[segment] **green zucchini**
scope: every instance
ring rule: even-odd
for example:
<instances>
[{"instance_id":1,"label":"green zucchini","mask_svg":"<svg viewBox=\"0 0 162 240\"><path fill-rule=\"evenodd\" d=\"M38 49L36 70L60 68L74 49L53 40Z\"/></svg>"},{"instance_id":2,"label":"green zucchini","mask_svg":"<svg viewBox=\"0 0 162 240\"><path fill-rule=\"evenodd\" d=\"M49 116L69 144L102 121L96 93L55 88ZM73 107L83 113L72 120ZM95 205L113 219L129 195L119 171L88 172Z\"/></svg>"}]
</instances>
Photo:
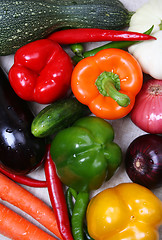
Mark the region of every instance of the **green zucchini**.
<instances>
[{"instance_id":1,"label":"green zucchini","mask_svg":"<svg viewBox=\"0 0 162 240\"><path fill-rule=\"evenodd\" d=\"M121 29L129 25L130 18L131 14L124 6L120 1L116 0L47 0L1 0L0 5L0 55L7 55L15 53L16 50L29 42L46 37L50 33L57 29L65 27L74 27L72 28L81 27L88 27L114 29Z\"/></svg>"},{"instance_id":2,"label":"green zucchini","mask_svg":"<svg viewBox=\"0 0 162 240\"><path fill-rule=\"evenodd\" d=\"M40 138L52 135L61 130L72 125L75 121L82 117L89 115L91 113L89 109L86 105L81 104L76 98L66 98L68 99L64 99L58 100L52 104L51 104L47 106L38 113L34 119L31 125L31 130L32 134L36 137L40 137Z\"/></svg>"}]
</instances>

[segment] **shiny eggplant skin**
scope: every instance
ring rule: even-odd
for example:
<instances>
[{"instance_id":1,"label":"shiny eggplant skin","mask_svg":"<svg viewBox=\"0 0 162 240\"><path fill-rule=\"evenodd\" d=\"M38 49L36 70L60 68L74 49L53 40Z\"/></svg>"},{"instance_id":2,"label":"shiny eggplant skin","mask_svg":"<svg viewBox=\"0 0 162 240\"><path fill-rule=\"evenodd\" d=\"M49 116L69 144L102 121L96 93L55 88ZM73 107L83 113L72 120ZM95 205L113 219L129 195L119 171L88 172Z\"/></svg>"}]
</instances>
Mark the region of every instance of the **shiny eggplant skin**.
<instances>
[{"instance_id":1,"label":"shiny eggplant skin","mask_svg":"<svg viewBox=\"0 0 162 240\"><path fill-rule=\"evenodd\" d=\"M9 171L13 173L20 174L26 174L30 172L36 168L41 164L43 157L45 153L45 139L40 139L33 136L31 132L31 124L34 117L32 112L29 107L28 103L19 98L14 91L10 85L8 78L0 67L0 167L4 168Z\"/></svg>"}]
</instances>

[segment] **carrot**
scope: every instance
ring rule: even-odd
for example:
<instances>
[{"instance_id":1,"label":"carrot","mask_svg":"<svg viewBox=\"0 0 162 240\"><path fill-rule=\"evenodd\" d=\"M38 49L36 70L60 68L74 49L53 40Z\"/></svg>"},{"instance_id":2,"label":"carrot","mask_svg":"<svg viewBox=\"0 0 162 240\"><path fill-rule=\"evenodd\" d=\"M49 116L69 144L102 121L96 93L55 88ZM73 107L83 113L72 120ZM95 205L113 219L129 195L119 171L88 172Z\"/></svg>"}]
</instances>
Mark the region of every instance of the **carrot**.
<instances>
[{"instance_id":1,"label":"carrot","mask_svg":"<svg viewBox=\"0 0 162 240\"><path fill-rule=\"evenodd\" d=\"M12 239L13 240L56 240L56 239L33 224L7 207L2 204L0 204L0 233L5 236Z\"/></svg>"},{"instance_id":2,"label":"carrot","mask_svg":"<svg viewBox=\"0 0 162 240\"><path fill-rule=\"evenodd\" d=\"M8 202L13 205L17 207L31 216L53 233L62 240L57 224L55 215L52 209L48 206L41 200L25 189L17 184L1 173L0 174L0 198L3 200Z\"/></svg>"}]
</instances>

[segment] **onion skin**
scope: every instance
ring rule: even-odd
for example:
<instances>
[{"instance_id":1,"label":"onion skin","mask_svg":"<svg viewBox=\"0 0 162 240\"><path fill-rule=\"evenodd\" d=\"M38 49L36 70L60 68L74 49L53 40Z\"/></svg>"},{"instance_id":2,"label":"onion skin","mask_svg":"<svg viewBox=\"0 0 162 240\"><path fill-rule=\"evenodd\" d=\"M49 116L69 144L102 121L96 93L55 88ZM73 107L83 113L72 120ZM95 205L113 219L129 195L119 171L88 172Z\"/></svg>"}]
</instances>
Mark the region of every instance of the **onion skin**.
<instances>
[{"instance_id":1,"label":"onion skin","mask_svg":"<svg viewBox=\"0 0 162 240\"><path fill-rule=\"evenodd\" d=\"M128 175L132 182L137 183L146 187L150 189L157 188L162 186L162 136L158 135L150 134L146 134L141 136L140 136L133 140L129 146L126 152L125 161L125 168Z\"/></svg>"},{"instance_id":2,"label":"onion skin","mask_svg":"<svg viewBox=\"0 0 162 240\"><path fill-rule=\"evenodd\" d=\"M136 95L136 100L133 108L130 115L131 117L132 122L137 126L144 131L148 133L155 134L162 134L162 80L150 79L149 80L143 83L143 86L141 90L137 96Z\"/></svg>"}]
</instances>

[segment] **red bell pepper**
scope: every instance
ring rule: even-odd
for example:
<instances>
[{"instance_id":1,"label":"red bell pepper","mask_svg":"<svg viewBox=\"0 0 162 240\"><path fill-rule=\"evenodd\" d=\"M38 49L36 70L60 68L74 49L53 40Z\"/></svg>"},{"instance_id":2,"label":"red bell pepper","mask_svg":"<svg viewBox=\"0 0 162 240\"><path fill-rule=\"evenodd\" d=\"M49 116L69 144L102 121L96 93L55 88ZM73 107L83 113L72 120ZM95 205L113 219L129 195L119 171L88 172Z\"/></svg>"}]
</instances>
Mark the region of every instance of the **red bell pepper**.
<instances>
[{"instance_id":1,"label":"red bell pepper","mask_svg":"<svg viewBox=\"0 0 162 240\"><path fill-rule=\"evenodd\" d=\"M27 44L17 50L14 59L14 63L9 72L9 80L12 87L18 96L23 99L28 101L32 101L43 104L48 104L53 102L56 100L65 96L70 88L70 83L73 66L71 59L67 53L63 50L61 46L57 43L48 39L42 39Z\"/></svg>"}]
</instances>

